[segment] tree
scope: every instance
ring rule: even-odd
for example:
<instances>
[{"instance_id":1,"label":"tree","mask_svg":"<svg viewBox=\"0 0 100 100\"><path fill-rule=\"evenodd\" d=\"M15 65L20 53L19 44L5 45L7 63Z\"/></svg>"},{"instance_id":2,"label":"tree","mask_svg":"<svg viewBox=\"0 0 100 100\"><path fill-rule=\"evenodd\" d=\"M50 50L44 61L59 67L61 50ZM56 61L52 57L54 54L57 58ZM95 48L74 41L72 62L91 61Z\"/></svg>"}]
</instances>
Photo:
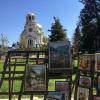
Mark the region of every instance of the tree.
<instances>
[{"instance_id":1,"label":"tree","mask_svg":"<svg viewBox=\"0 0 100 100\"><path fill-rule=\"evenodd\" d=\"M1 34L0 38L1 46L1 50L2 52L6 52L7 50L8 39L7 38L4 34Z\"/></svg>"},{"instance_id":2,"label":"tree","mask_svg":"<svg viewBox=\"0 0 100 100\"><path fill-rule=\"evenodd\" d=\"M98 50L96 50L97 48L97 41L100 45L100 14L99 16L100 10L100 5L97 4L100 4L100 1L98 0L81 0L82 4L83 2L84 7L81 11L80 16L80 23L82 35L82 44L83 42L82 48L84 52L86 51L90 53L92 53L96 51ZM97 40L97 36L99 39L99 41L98 41Z\"/></svg>"},{"instance_id":3,"label":"tree","mask_svg":"<svg viewBox=\"0 0 100 100\"><path fill-rule=\"evenodd\" d=\"M80 27L78 23L77 26L75 30L73 40L73 44L74 52L78 52L81 51L81 47L82 43L81 36Z\"/></svg>"},{"instance_id":4,"label":"tree","mask_svg":"<svg viewBox=\"0 0 100 100\"><path fill-rule=\"evenodd\" d=\"M49 41L53 42L56 41L60 41L67 40L66 35L66 30L62 28L64 27L62 26L59 19L54 17L54 23L52 25L50 30L47 31L51 32L51 35L49 37Z\"/></svg>"}]
</instances>

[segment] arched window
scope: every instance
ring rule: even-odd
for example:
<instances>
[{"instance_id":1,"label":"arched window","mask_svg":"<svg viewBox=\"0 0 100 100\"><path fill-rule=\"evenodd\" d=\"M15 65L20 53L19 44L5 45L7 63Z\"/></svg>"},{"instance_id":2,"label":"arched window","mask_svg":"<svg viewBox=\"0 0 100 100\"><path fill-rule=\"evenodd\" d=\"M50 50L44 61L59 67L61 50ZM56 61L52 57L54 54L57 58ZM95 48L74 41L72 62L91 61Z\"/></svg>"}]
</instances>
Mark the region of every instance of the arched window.
<instances>
[{"instance_id":1,"label":"arched window","mask_svg":"<svg viewBox=\"0 0 100 100\"><path fill-rule=\"evenodd\" d=\"M31 20L31 16L29 16L29 20Z\"/></svg>"},{"instance_id":2,"label":"arched window","mask_svg":"<svg viewBox=\"0 0 100 100\"><path fill-rule=\"evenodd\" d=\"M28 45L33 45L33 40L31 39L28 40Z\"/></svg>"},{"instance_id":3,"label":"arched window","mask_svg":"<svg viewBox=\"0 0 100 100\"><path fill-rule=\"evenodd\" d=\"M32 28L29 28L29 32L32 32Z\"/></svg>"}]
</instances>

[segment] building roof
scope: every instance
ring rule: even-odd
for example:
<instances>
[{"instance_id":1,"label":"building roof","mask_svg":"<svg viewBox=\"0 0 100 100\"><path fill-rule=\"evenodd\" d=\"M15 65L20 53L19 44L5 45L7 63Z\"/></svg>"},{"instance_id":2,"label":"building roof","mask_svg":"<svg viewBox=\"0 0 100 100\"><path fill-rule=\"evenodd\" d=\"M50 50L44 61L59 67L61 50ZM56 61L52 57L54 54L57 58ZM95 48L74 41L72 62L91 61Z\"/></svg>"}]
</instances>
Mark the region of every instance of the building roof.
<instances>
[{"instance_id":1,"label":"building roof","mask_svg":"<svg viewBox=\"0 0 100 100\"><path fill-rule=\"evenodd\" d=\"M35 15L35 14L30 12L26 15L36 16Z\"/></svg>"}]
</instances>

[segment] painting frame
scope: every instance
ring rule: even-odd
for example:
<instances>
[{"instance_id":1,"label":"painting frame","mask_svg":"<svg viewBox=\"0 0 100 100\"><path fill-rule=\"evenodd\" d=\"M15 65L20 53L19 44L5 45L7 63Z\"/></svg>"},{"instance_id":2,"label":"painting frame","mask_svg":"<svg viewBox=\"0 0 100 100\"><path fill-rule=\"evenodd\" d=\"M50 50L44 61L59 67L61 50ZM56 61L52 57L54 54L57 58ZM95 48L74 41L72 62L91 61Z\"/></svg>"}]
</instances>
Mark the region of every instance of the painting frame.
<instances>
[{"instance_id":1,"label":"painting frame","mask_svg":"<svg viewBox=\"0 0 100 100\"><path fill-rule=\"evenodd\" d=\"M79 85L83 87L90 88L91 86L91 77L87 76L80 76L79 81Z\"/></svg>"},{"instance_id":2,"label":"painting frame","mask_svg":"<svg viewBox=\"0 0 100 100\"><path fill-rule=\"evenodd\" d=\"M28 91L35 92L44 91L42 92L47 91L47 76L46 78L47 73L47 69L46 65L42 64L41 65L35 64L27 64L25 69L25 73L24 86L24 91Z\"/></svg>"},{"instance_id":3,"label":"painting frame","mask_svg":"<svg viewBox=\"0 0 100 100\"><path fill-rule=\"evenodd\" d=\"M96 72L100 72L100 53L95 53L95 70Z\"/></svg>"},{"instance_id":4,"label":"painting frame","mask_svg":"<svg viewBox=\"0 0 100 100\"><path fill-rule=\"evenodd\" d=\"M59 69L57 70L61 69L65 69L70 68L71 58L70 42L71 41L57 41L55 42L49 42L48 46L49 48L49 69L53 70L54 68L54 70L57 69L55 70Z\"/></svg>"},{"instance_id":5,"label":"painting frame","mask_svg":"<svg viewBox=\"0 0 100 100\"><path fill-rule=\"evenodd\" d=\"M89 89L80 87L78 87L77 98L77 100L89 100Z\"/></svg>"},{"instance_id":6,"label":"painting frame","mask_svg":"<svg viewBox=\"0 0 100 100\"><path fill-rule=\"evenodd\" d=\"M79 65L78 69L88 71L89 71L94 67L93 63L94 65L93 61L94 63L94 54L81 54L83 55L79 56Z\"/></svg>"}]
</instances>

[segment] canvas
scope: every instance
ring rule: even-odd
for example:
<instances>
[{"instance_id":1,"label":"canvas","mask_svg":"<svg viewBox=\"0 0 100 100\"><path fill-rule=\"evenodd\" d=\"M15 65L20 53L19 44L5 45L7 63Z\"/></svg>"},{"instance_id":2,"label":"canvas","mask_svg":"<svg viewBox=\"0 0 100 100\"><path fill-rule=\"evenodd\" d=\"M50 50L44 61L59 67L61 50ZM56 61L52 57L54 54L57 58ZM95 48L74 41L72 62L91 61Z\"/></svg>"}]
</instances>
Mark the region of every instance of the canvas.
<instances>
[{"instance_id":1,"label":"canvas","mask_svg":"<svg viewBox=\"0 0 100 100\"><path fill-rule=\"evenodd\" d=\"M88 70L89 71L90 70L93 65L94 67L93 63L94 59L94 55L92 54L83 54L85 55L81 55L79 58L79 69L84 70Z\"/></svg>"},{"instance_id":2,"label":"canvas","mask_svg":"<svg viewBox=\"0 0 100 100\"><path fill-rule=\"evenodd\" d=\"M89 97L89 89L78 87L77 98L77 100L90 100L88 99Z\"/></svg>"},{"instance_id":3,"label":"canvas","mask_svg":"<svg viewBox=\"0 0 100 100\"><path fill-rule=\"evenodd\" d=\"M100 90L100 76L98 76L98 87Z\"/></svg>"},{"instance_id":4,"label":"canvas","mask_svg":"<svg viewBox=\"0 0 100 100\"><path fill-rule=\"evenodd\" d=\"M67 98L64 100L69 100L69 94L70 90L69 86L69 82L65 81L56 81L55 86L55 91L61 92L61 93L65 94L65 98Z\"/></svg>"},{"instance_id":5,"label":"canvas","mask_svg":"<svg viewBox=\"0 0 100 100\"><path fill-rule=\"evenodd\" d=\"M58 41L56 42L50 42L49 45L49 68L54 69L58 69L69 68L70 66L70 57L71 59L70 50L70 42L68 41Z\"/></svg>"},{"instance_id":6,"label":"canvas","mask_svg":"<svg viewBox=\"0 0 100 100\"><path fill-rule=\"evenodd\" d=\"M91 77L84 76L80 76L79 83L80 86L89 87L87 88L91 87Z\"/></svg>"},{"instance_id":7,"label":"canvas","mask_svg":"<svg viewBox=\"0 0 100 100\"><path fill-rule=\"evenodd\" d=\"M46 91L46 66L44 65L27 65L26 67L25 80L25 91Z\"/></svg>"},{"instance_id":8,"label":"canvas","mask_svg":"<svg viewBox=\"0 0 100 100\"><path fill-rule=\"evenodd\" d=\"M95 97L94 95L93 100L100 100L100 97L96 96Z\"/></svg>"},{"instance_id":9,"label":"canvas","mask_svg":"<svg viewBox=\"0 0 100 100\"><path fill-rule=\"evenodd\" d=\"M96 53L95 56L95 70L96 72L100 72L100 53Z\"/></svg>"},{"instance_id":10,"label":"canvas","mask_svg":"<svg viewBox=\"0 0 100 100\"><path fill-rule=\"evenodd\" d=\"M63 97L62 93L58 92L49 92L47 96L46 100L65 100L61 98L63 98Z\"/></svg>"}]
</instances>

